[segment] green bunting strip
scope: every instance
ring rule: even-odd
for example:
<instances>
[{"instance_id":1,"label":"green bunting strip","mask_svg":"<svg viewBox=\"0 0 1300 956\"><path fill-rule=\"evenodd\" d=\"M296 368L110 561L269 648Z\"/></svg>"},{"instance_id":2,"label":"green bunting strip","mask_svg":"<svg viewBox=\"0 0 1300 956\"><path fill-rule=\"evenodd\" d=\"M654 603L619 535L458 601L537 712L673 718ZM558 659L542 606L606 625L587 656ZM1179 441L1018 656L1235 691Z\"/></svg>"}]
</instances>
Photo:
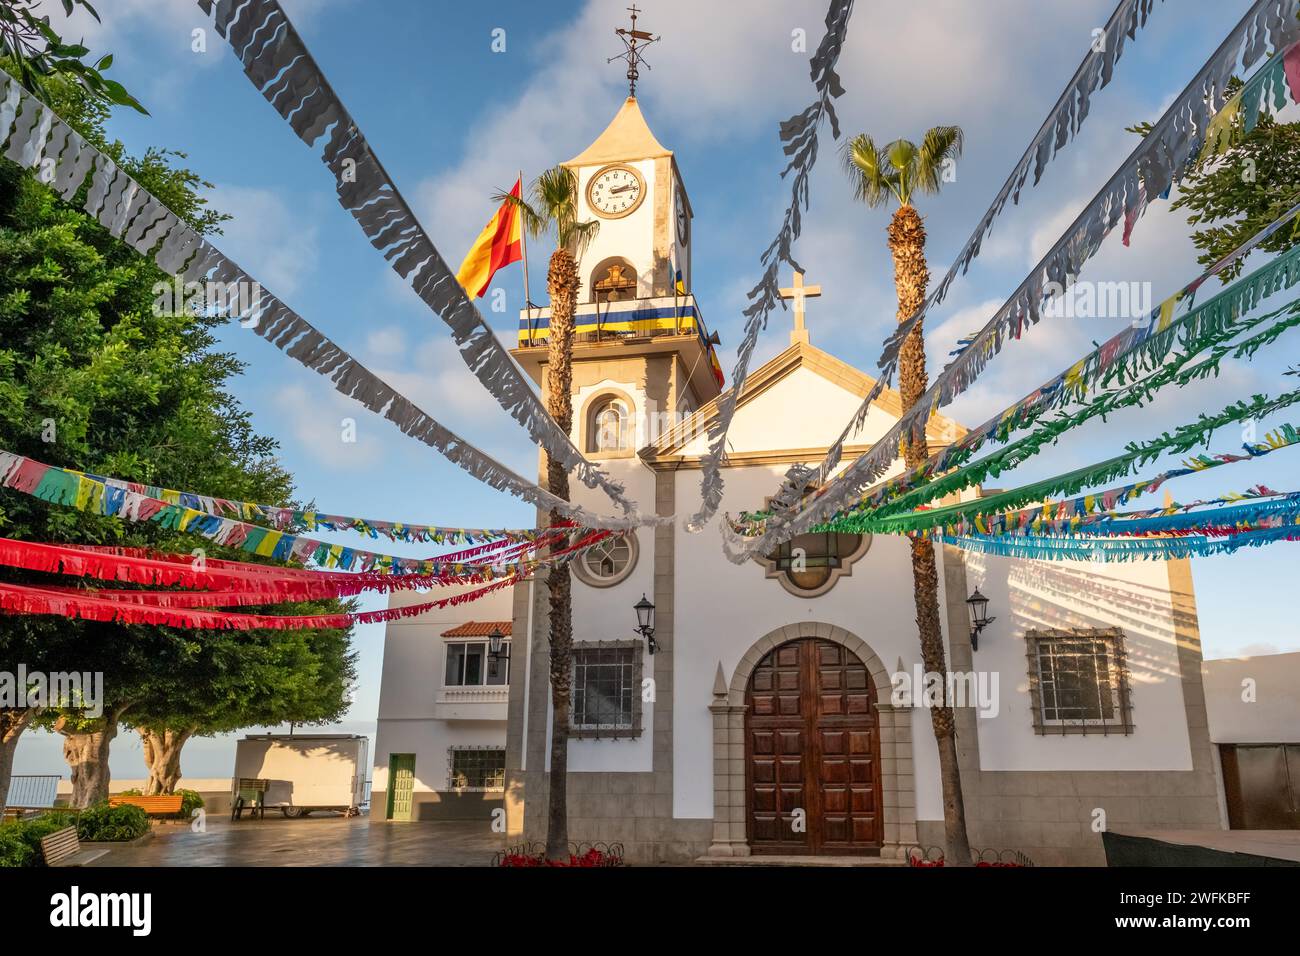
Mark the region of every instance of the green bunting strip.
<instances>
[{"instance_id":1,"label":"green bunting strip","mask_svg":"<svg viewBox=\"0 0 1300 956\"><path fill-rule=\"evenodd\" d=\"M847 515L828 523L823 529L859 533L886 530L897 533L940 528L977 513L991 514L1062 495L1072 495L1123 476L1166 453L1184 454L1207 440L1214 431L1226 425L1258 420L1300 402L1300 388L1272 398L1261 395L1229 405L1214 416L1200 415L1197 420L1144 443L1131 443L1123 454L1099 463L973 501L886 517L875 515ZM969 468L958 474L974 478L972 484L980 483L983 477L974 477ZM977 472L983 470L978 466L971 466ZM1183 374L1196 372L1199 366Z\"/></svg>"},{"instance_id":2,"label":"green bunting strip","mask_svg":"<svg viewBox=\"0 0 1300 956\"><path fill-rule=\"evenodd\" d=\"M932 487L934 477L966 463L982 446L991 441L1006 441L1013 432L1029 427L1049 411L1084 398L1090 390L1114 384L1135 385L1141 372L1152 370L1168 373L1162 366L1179 344L1185 351L1174 363L1175 370L1197 355L1220 344L1253 327L1289 313L1296 303L1244 322L1240 317L1256 308L1265 298L1300 283L1300 245L1272 260L1179 318L1172 318L1173 303L1184 296L1180 293L1155 309L1147 326L1125 329L1034 391L929 458L925 463L870 490L847 514L876 509L876 513L890 513L940 496L941 492L924 498L907 493ZM749 535L761 533L771 512L742 513L732 527L739 533ZM1146 397L1170 381L1157 375L1142 384ZM1013 458L1019 443L994 454ZM1288 220L1300 210L1297 206L1274 225ZM1088 415L1106 414L1110 409L1103 405ZM1244 358L1254 354L1258 345L1241 353ZM1035 453L1041 444L1029 443ZM1277 329L1273 337L1291 326Z\"/></svg>"},{"instance_id":3,"label":"green bunting strip","mask_svg":"<svg viewBox=\"0 0 1300 956\"><path fill-rule=\"evenodd\" d=\"M1196 455L1183 462L1183 467L1167 470L1152 478L1025 509L1003 510L990 504L992 496L940 509L927 510L881 518L870 526L873 532L941 533L947 535L978 534L1076 532L1095 517L1111 514L1117 505L1124 505L1142 495L1153 493L1172 479L1243 461L1254 460L1277 450L1300 444L1300 430L1287 423L1267 435L1263 443L1243 443L1244 454ZM1129 517L1169 514L1201 506L1232 503L1250 498L1277 494L1260 485L1247 491L1187 504L1176 503ZM1052 479L1038 484L1050 484Z\"/></svg>"}]
</instances>

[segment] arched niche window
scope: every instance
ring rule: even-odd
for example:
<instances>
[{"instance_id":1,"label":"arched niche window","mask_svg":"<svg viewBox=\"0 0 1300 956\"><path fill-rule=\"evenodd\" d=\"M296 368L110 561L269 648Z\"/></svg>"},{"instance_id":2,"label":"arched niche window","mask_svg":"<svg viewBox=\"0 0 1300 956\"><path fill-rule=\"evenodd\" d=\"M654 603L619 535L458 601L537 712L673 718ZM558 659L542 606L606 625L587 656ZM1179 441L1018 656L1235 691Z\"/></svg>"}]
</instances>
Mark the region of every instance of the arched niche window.
<instances>
[{"instance_id":1,"label":"arched niche window","mask_svg":"<svg viewBox=\"0 0 1300 956\"><path fill-rule=\"evenodd\" d=\"M607 393L598 396L588 404L585 420L586 432L585 450L591 454L608 456L629 455L633 452L635 429L632 404L626 397L618 394Z\"/></svg>"},{"instance_id":2,"label":"arched niche window","mask_svg":"<svg viewBox=\"0 0 1300 956\"><path fill-rule=\"evenodd\" d=\"M628 260L621 257L610 257L600 262L591 273L588 285L592 302L605 303L633 299L637 298L637 271Z\"/></svg>"},{"instance_id":3,"label":"arched niche window","mask_svg":"<svg viewBox=\"0 0 1300 956\"><path fill-rule=\"evenodd\" d=\"M765 557L755 557L765 568L767 579L776 578L783 588L795 596L811 598L819 596L829 591L840 577L851 575L853 564L869 551L872 535L862 534L817 531L799 535L780 545Z\"/></svg>"},{"instance_id":4,"label":"arched niche window","mask_svg":"<svg viewBox=\"0 0 1300 956\"><path fill-rule=\"evenodd\" d=\"M768 577L778 577L785 588L797 596L812 597L826 593L840 577L851 573L851 566L868 549L870 536L836 532L813 532L798 536L780 545L767 557Z\"/></svg>"}]
</instances>

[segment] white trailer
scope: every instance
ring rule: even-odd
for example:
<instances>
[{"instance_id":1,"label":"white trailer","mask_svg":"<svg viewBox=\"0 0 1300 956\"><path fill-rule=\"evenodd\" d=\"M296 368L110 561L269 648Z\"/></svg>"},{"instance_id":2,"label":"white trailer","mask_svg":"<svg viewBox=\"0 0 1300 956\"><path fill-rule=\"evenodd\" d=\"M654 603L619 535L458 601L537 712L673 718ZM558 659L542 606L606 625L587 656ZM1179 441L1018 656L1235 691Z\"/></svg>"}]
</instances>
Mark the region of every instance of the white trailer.
<instances>
[{"instance_id":1,"label":"white trailer","mask_svg":"<svg viewBox=\"0 0 1300 956\"><path fill-rule=\"evenodd\" d=\"M281 809L286 817L300 817L316 810L335 810L355 816L366 801L366 776L369 766L367 737L343 734L294 734L288 735L249 735L238 741L232 790L237 796L241 779L267 780L264 807Z\"/></svg>"}]
</instances>

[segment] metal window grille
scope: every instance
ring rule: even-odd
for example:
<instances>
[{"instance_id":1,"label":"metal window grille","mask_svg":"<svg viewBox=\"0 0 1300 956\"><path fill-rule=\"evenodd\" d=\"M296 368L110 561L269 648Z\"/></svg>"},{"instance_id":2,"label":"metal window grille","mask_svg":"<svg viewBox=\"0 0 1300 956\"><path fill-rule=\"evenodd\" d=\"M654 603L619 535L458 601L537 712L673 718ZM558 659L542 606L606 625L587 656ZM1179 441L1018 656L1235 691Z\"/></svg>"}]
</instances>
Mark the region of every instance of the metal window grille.
<instances>
[{"instance_id":1,"label":"metal window grille","mask_svg":"<svg viewBox=\"0 0 1300 956\"><path fill-rule=\"evenodd\" d=\"M1038 734L1132 734L1133 728L1129 683L1122 632L1117 629L1076 629L1067 631L1029 631L1026 635L1034 726Z\"/></svg>"},{"instance_id":2,"label":"metal window grille","mask_svg":"<svg viewBox=\"0 0 1300 956\"><path fill-rule=\"evenodd\" d=\"M500 748L454 747L449 750L450 770L450 788L456 790L504 790L505 764L505 750Z\"/></svg>"},{"instance_id":3,"label":"metal window grille","mask_svg":"<svg viewBox=\"0 0 1300 956\"><path fill-rule=\"evenodd\" d=\"M635 736L640 734L642 645L639 641L603 642L575 646L573 653L573 700L571 724L573 731L582 736Z\"/></svg>"}]
</instances>

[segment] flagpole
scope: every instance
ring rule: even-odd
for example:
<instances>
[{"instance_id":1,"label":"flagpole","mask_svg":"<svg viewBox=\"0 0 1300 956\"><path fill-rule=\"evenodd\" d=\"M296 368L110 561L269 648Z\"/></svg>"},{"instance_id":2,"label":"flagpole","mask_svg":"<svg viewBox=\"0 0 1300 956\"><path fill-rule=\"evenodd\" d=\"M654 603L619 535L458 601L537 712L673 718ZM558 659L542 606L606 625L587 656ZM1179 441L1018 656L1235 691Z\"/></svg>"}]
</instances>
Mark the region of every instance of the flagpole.
<instances>
[{"instance_id":1,"label":"flagpole","mask_svg":"<svg viewBox=\"0 0 1300 956\"><path fill-rule=\"evenodd\" d=\"M529 334L529 343L532 344L533 334L533 327L531 310L532 306L529 287L527 244L526 240L527 224L521 221L521 249L522 255L526 310ZM521 168L518 173L518 180L520 187L521 199L523 194L522 171Z\"/></svg>"}]
</instances>

